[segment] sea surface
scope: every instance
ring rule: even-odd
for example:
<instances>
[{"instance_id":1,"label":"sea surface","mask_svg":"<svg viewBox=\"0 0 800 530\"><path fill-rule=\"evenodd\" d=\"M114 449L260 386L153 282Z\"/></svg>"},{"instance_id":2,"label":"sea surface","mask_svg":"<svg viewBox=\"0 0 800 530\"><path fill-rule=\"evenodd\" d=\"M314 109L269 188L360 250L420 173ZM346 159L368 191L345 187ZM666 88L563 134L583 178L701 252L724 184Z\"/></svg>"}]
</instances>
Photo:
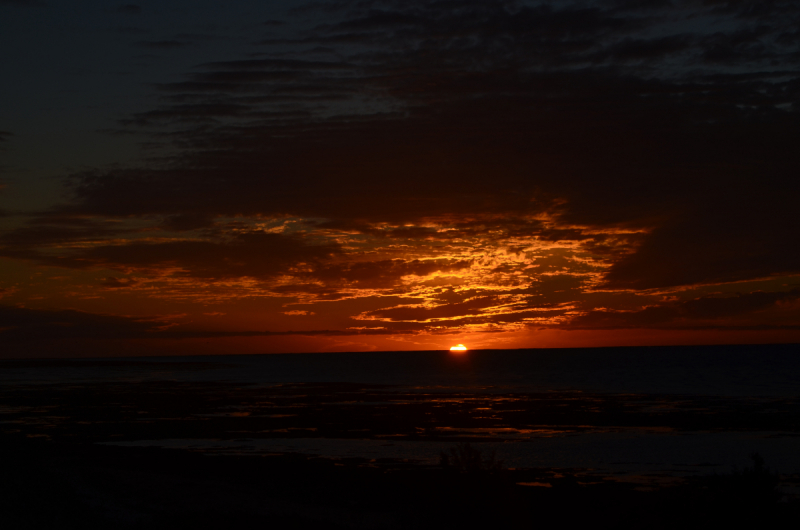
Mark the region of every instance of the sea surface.
<instances>
[{"instance_id":1,"label":"sea surface","mask_svg":"<svg viewBox=\"0 0 800 530\"><path fill-rule=\"evenodd\" d=\"M78 390L99 396L130 394L132 400L157 391L178 400L192 394L195 404L181 412L159 412L137 402L138 420L154 426L160 417L183 415L187 421L204 421L204 431L129 428L124 435L95 436L93 443L181 448L210 454L295 454L372 462L403 462L435 466L441 453L464 441L501 460L506 467L583 470L586 474L647 482L662 482L699 474L726 473L749 466L751 454L759 453L770 467L787 476L800 473L800 345L748 345L744 346L651 347L573 349L475 350L460 354L439 351L163 357L0 362L0 419L7 418L1 425L40 429L44 417L51 418L50 431L39 429L28 436L49 436L61 429L73 436L88 436L72 429L87 422L84 409L63 407L48 412L19 405L32 396L67 403ZM227 401L202 397L221 390L228 387ZM115 419L118 424L141 425L132 419ZM115 411L105 408L106 422ZM392 431L392 418L397 418L397 432Z\"/></svg>"},{"instance_id":2,"label":"sea surface","mask_svg":"<svg viewBox=\"0 0 800 530\"><path fill-rule=\"evenodd\" d=\"M44 383L93 380L129 380L224 381L261 384L300 382L336 382L452 388L457 387L525 391L576 390L588 392L639 393L657 393L732 396L800 396L800 345L687 346L562 349L476 350L460 354L438 351L329 353L118 358L80 359L54 366L32 364L7 369L0 361L0 382Z\"/></svg>"}]
</instances>

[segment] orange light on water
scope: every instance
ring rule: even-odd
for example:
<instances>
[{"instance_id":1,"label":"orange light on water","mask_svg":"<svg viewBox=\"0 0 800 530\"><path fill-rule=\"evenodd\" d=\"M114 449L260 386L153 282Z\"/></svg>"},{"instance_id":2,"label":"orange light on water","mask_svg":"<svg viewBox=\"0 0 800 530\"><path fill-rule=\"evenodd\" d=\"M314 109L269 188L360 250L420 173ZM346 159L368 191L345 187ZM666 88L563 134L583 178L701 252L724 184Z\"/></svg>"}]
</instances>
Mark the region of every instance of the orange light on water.
<instances>
[{"instance_id":1,"label":"orange light on water","mask_svg":"<svg viewBox=\"0 0 800 530\"><path fill-rule=\"evenodd\" d=\"M451 347L450 350L452 352L462 352L467 351L467 349L463 344L459 344Z\"/></svg>"}]
</instances>

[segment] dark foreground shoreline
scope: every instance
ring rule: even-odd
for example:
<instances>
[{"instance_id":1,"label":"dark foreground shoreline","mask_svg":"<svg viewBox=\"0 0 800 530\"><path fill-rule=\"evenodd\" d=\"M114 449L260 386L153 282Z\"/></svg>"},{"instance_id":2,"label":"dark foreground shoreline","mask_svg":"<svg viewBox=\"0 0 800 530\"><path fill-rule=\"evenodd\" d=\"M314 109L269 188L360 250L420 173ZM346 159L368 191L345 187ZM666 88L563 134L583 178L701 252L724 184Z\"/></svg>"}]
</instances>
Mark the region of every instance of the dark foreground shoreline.
<instances>
[{"instance_id":1,"label":"dark foreground shoreline","mask_svg":"<svg viewBox=\"0 0 800 530\"><path fill-rule=\"evenodd\" d=\"M748 524L765 528L798 522L800 503L780 498L773 475L753 468L738 474L698 477L673 485L644 491L632 483L597 480L588 483L566 470L496 470L411 466L396 468L366 467L355 462L291 455L261 456L210 456L181 450L58 443L37 439L3 436L4 462L0 501L5 528L119 528L123 529L228 528L320 528L341 529L541 527L546 524L569 528L717 528L730 524ZM545 482L551 487L535 486Z\"/></svg>"},{"instance_id":2,"label":"dark foreground shoreline","mask_svg":"<svg viewBox=\"0 0 800 530\"><path fill-rule=\"evenodd\" d=\"M264 386L225 382L185 382L164 380L7 384L0 388L2 467L0 513L7 528L170 528L344 528L362 529L534 527L549 525L571 528L714 528L729 524L775 527L800 521L800 500L785 487L800 485L800 476L773 473L756 458L748 467L725 473L701 467L678 475L619 476L606 470L535 466L510 468L490 457L486 442L529 448L538 447L519 437L542 431L560 444L588 432L631 429L658 429L681 437L701 429L716 432L777 432L787 440L800 439L800 406L795 398L730 398L680 395L596 394L581 392L508 393L497 389L452 390L344 383L299 383ZM362 441L389 446L397 442L450 448L448 462L376 457L326 457L268 449L285 440L339 441L346 444ZM189 441L183 449L139 446L170 440ZM261 450L239 451L236 446L264 442ZM202 444L211 439L223 444L223 451Z\"/></svg>"}]
</instances>

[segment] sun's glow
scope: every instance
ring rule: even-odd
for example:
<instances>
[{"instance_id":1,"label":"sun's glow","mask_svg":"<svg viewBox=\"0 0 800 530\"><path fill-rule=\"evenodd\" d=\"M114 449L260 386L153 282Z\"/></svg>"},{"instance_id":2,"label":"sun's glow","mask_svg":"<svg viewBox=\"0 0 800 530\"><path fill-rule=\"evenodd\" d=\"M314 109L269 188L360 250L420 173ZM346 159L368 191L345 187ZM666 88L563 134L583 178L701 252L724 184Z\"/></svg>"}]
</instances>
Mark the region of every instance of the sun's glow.
<instances>
[{"instance_id":1,"label":"sun's glow","mask_svg":"<svg viewBox=\"0 0 800 530\"><path fill-rule=\"evenodd\" d=\"M467 350L467 349L463 344L459 344L455 346L451 346L450 351L462 352Z\"/></svg>"}]
</instances>

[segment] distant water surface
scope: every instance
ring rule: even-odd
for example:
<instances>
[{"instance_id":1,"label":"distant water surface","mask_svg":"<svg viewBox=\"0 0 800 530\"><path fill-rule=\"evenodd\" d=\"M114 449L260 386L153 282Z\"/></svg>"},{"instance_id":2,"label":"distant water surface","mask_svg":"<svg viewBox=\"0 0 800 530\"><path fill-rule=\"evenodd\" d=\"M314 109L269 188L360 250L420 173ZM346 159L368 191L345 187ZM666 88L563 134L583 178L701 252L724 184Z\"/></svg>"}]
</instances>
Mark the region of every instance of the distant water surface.
<instances>
[{"instance_id":1,"label":"distant water surface","mask_svg":"<svg viewBox=\"0 0 800 530\"><path fill-rule=\"evenodd\" d=\"M417 386L427 388L479 388L483 391L518 391L579 390L589 392L677 394L735 396L800 396L800 345L739 345L733 346L645 347L566 349L474 350L458 355L440 351L382 352L161 357L102 359L82 359L69 362L24 361L0 363L0 381L38 383L90 380L129 380L222 381L263 384L298 382L349 382L367 384Z\"/></svg>"}]
</instances>

